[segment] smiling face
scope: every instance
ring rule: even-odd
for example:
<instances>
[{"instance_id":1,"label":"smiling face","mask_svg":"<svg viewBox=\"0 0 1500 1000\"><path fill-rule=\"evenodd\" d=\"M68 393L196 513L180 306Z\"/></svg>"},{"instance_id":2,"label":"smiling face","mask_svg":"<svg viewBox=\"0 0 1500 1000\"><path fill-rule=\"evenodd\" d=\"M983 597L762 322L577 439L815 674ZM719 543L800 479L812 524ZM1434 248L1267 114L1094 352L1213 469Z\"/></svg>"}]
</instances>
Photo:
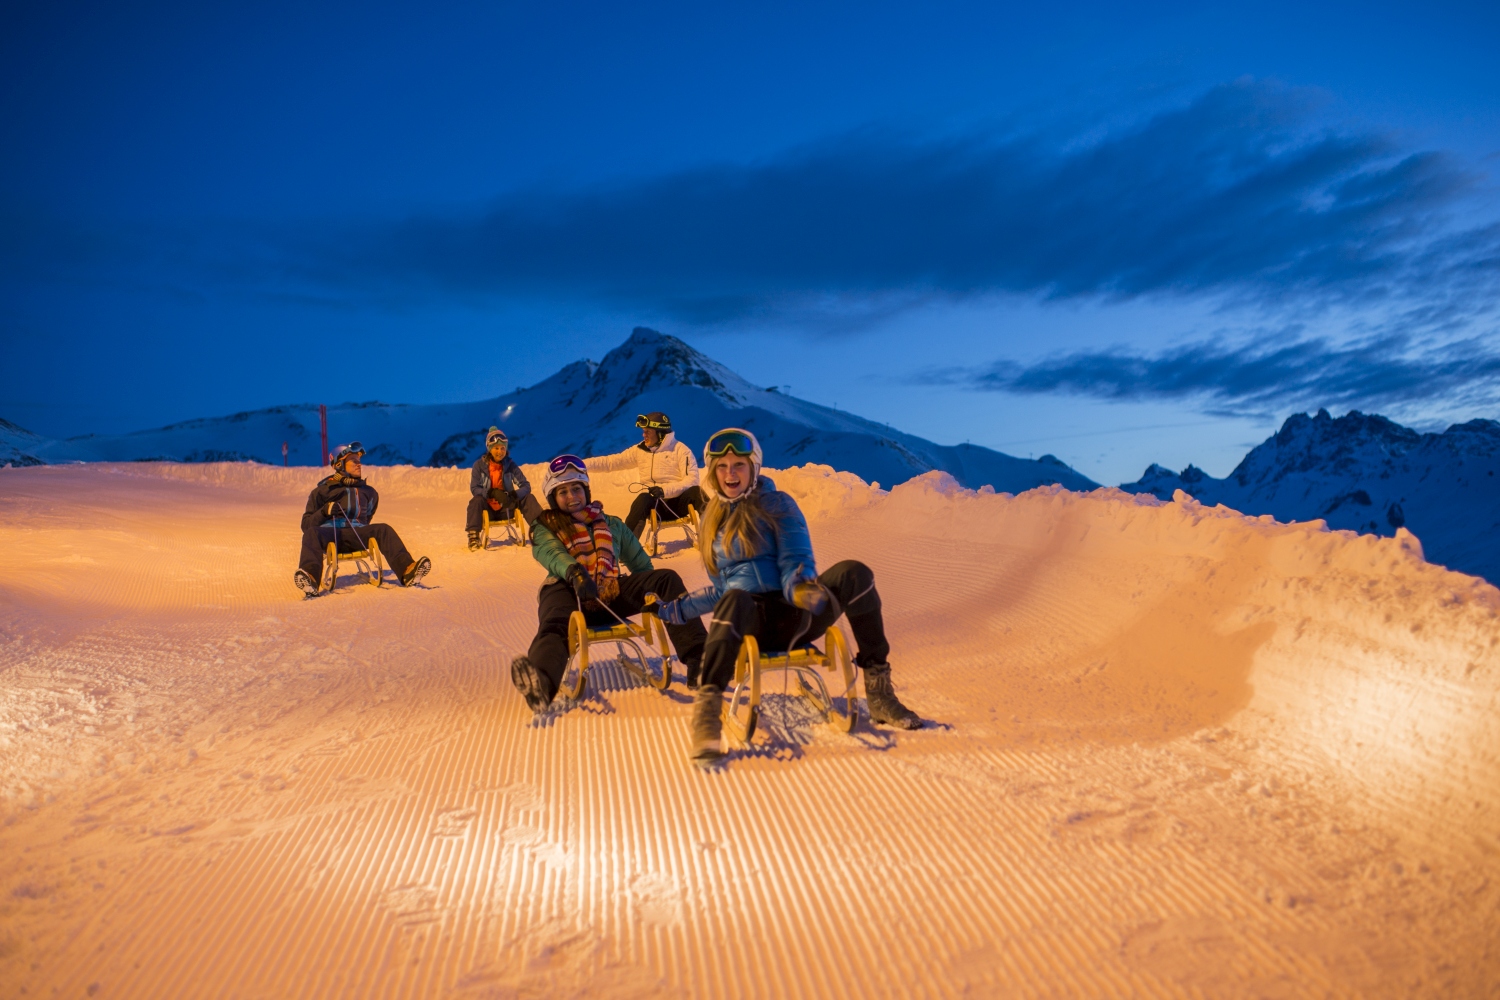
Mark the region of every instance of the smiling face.
<instances>
[{"instance_id":1,"label":"smiling face","mask_svg":"<svg viewBox=\"0 0 1500 1000\"><path fill-rule=\"evenodd\" d=\"M571 514L583 509L588 504L588 492L586 486L579 482L569 482L561 484L553 493L559 510Z\"/></svg>"},{"instance_id":2,"label":"smiling face","mask_svg":"<svg viewBox=\"0 0 1500 1000\"><path fill-rule=\"evenodd\" d=\"M488 451L491 458L497 462L503 460L508 450L508 443L504 440L499 440L490 446Z\"/></svg>"},{"instance_id":3,"label":"smiling face","mask_svg":"<svg viewBox=\"0 0 1500 1000\"><path fill-rule=\"evenodd\" d=\"M662 441L662 434L655 429L647 427L642 429L643 442L649 448L654 448Z\"/></svg>"},{"instance_id":4,"label":"smiling face","mask_svg":"<svg viewBox=\"0 0 1500 1000\"><path fill-rule=\"evenodd\" d=\"M345 475L355 478L362 478L362 469L361 456L357 453L351 455L343 462L343 470Z\"/></svg>"},{"instance_id":5,"label":"smiling face","mask_svg":"<svg viewBox=\"0 0 1500 1000\"><path fill-rule=\"evenodd\" d=\"M725 499L732 500L736 499L746 492L751 485L752 466L748 457L738 455L731 452L717 459L715 463L714 472L718 490Z\"/></svg>"}]
</instances>

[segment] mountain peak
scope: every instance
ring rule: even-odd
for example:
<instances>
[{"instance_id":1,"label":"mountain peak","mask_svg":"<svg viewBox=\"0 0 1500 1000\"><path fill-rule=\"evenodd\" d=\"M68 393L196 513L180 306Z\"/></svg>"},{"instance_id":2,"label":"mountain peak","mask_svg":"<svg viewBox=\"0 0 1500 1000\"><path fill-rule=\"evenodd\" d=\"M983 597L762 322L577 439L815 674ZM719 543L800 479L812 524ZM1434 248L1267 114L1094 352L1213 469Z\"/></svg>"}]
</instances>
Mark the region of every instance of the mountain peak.
<instances>
[{"instance_id":1,"label":"mountain peak","mask_svg":"<svg viewBox=\"0 0 1500 1000\"><path fill-rule=\"evenodd\" d=\"M608 416L627 406L638 396L645 391L685 387L706 389L725 402L736 405L742 404L747 393L756 391L756 387L679 339L645 327L636 327L626 341L606 354L592 374L587 401L589 405L606 405Z\"/></svg>"}]
</instances>

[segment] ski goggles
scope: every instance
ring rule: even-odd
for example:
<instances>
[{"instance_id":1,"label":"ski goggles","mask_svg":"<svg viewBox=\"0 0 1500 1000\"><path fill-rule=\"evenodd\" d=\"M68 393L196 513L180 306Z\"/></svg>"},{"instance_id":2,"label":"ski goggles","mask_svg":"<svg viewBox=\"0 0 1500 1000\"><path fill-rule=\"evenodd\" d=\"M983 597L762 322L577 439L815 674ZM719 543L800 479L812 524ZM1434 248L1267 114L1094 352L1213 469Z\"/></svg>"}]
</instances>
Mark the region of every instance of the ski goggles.
<instances>
[{"instance_id":1,"label":"ski goggles","mask_svg":"<svg viewBox=\"0 0 1500 1000\"><path fill-rule=\"evenodd\" d=\"M664 417L656 417L649 415L638 415L636 421L636 427L643 429L651 429L664 432L671 430L670 420Z\"/></svg>"},{"instance_id":2,"label":"ski goggles","mask_svg":"<svg viewBox=\"0 0 1500 1000\"><path fill-rule=\"evenodd\" d=\"M502 442L508 444L508 439L505 433L499 430L496 430L489 433L486 439L486 446L491 447L498 442Z\"/></svg>"},{"instance_id":3,"label":"ski goggles","mask_svg":"<svg viewBox=\"0 0 1500 1000\"><path fill-rule=\"evenodd\" d=\"M716 458L731 452L744 457L751 457L755 450L755 444L751 436L742 430L730 429L715 434L708 440L705 451L708 456Z\"/></svg>"},{"instance_id":4,"label":"ski goggles","mask_svg":"<svg viewBox=\"0 0 1500 1000\"><path fill-rule=\"evenodd\" d=\"M360 442L356 441L350 443L337 446L332 457L332 463L337 464L341 463L351 456L361 456L366 452Z\"/></svg>"},{"instance_id":5,"label":"ski goggles","mask_svg":"<svg viewBox=\"0 0 1500 1000\"><path fill-rule=\"evenodd\" d=\"M587 469L584 459L572 454L566 454L554 458L549 464L550 473L558 474L570 467L586 473Z\"/></svg>"}]
</instances>

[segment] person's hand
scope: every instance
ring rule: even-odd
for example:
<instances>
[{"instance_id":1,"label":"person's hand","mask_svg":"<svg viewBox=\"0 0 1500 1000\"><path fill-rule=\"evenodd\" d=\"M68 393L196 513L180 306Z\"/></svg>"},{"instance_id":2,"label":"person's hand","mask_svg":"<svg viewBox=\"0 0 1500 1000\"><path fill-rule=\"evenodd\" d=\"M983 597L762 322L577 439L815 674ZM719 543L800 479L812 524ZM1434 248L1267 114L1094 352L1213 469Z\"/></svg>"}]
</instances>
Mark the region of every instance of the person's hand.
<instances>
[{"instance_id":1,"label":"person's hand","mask_svg":"<svg viewBox=\"0 0 1500 1000\"><path fill-rule=\"evenodd\" d=\"M332 501L325 505L325 512L326 516L331 517L335 516L335 511L337 507L337 503Z\"/></svg>"},{"instance_id":2,"label":"person's hand","mask_svg":"<svg viewBox=\"0 0 1500 1000\"><path fill-rule=\"evenodd\" d=\"M829 594L821 584L815 581L795 583L792 593L792 603L796 606L816 615L821 613L828 606Z\"/></svg>"},{"instance_id":3,"label":"person's hand","mask_svg":"<svg viewBox=\"0 0 1500 1000\"><path fill-rule=\"evenodd\" d=\"M567 571L565 579L571 585L579 599L583 601L598 600L599 594L597 585L581 564L575 562Z\"/></svg>"},{"instance_id":4,"label":"person's hand","mask_svg":"<svg viewBox=\"0 0 1500 1000\"><path fill-rule=\"evenodd\" d=\"M656 604L651 610L659 617L662 622L673 625L682 625L686 623L686 619L682 612L680 599Z\"/></svg>"},{"instance_id":5,"label":"person's hand","mask_svg":"<svg viewBox=\"0 0 1500 1000\"><path fill-rule=\"evenodd\" d=\"M664 499L665 496L663 488L656 486L649 486L647 489L647 493L655 499L660 500Z\"/></svg>"}]
</instances>

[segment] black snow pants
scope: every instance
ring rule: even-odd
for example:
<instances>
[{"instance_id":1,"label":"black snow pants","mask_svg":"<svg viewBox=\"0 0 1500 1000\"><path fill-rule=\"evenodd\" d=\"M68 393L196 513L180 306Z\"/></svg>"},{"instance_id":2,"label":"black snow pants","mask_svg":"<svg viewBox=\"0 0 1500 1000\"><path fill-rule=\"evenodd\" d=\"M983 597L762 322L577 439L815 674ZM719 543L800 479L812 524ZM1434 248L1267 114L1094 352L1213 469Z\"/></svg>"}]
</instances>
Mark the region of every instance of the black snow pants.
<instances>
[{"instance_id":1,"label":"black snow pants","mask_svg":"<svg viewBox=\"0 0 1500 1000\"><path fill-rule=\"evenodd\" d=\"M686 515L690 503L701 513L705 505L701 489L697 486L693 486L678 496L656 500L647 492L638 493L625 519L626 526L639 536L654 504L660 520L666 521L678 519Z\"/></svg>"},{"instance_id":2,"label":"black snow pants","mask_svg":"<svg viewBox=\"0 0 1500 1000\"><path fill-rule=\"evenodd\" d=\"M467 510L466 530L476 532L482 530L482 512L488 508L488 497L471 497ZM529 494L520 500L518 505L528 525L532 524L541 512L541 508L534 496ZM513 516L514 506L507 505L502 501L501 511L490 510L491 523L508 520Z\"/></svg>"},{"instance_id":3,"label":"black snow pants","mask_svg":"<svg viewBox=\"0 0 1500 1000\"><path fill-rule=\"evenodd\" d=\"M556 581L542 587L539 596L539 629L529 649L528 658L549 683L549 695L555 695L565 672L568 658L567 639L569 617L578 607L575 591L567 582ZM655 569L648 572L620 577L620 594L608 606L622 619L641 612L647 593L655 593L661 601L671 600L685 593L685 587L676 571L668 569ZM696 619L682 626L666 625L666 631L679 660L694 674L703 654L706 632L701 622ZM602 608L585 614L590 626L612 626L618 624L614 616Z\"/></svg>"},{"instance_id":4,"label":"black snow pants","mask_svg":"<svg viewBox=\"0 0 1500 1000\"><path fill-rule=\"evenodd\" d=\"M364 549L369 538L375 538L383 559L399 577L403 577L413 560L397 533L389 525L379 523L359 528L335 528L331 526L313 526L303 531L299 567L316 581L321 578L324 555L327 545L337 537L339 552L350 552Z\"/></svg>"},{"instance_id":5,"label":"black snow pants","mask_svg":"<svg viewBox=\"0 0 1500 1000\"><path fill-rule=\"evenodd\" d=\"M836 564L817 578L833 597L825 611L815 616L789 603L780 591L753 594L742 590L727 590L713 610L703 658L701 682L724 688L733 682L735 661L744 635L754 634L763 652L783 652L795 641L800 646L820 639L842 614L847 615L858 653L855 660L861 665L886 662L890 649L884 633L880 599L871 569L859 561L847 560Z\"/></svg>"}]
</instances>

